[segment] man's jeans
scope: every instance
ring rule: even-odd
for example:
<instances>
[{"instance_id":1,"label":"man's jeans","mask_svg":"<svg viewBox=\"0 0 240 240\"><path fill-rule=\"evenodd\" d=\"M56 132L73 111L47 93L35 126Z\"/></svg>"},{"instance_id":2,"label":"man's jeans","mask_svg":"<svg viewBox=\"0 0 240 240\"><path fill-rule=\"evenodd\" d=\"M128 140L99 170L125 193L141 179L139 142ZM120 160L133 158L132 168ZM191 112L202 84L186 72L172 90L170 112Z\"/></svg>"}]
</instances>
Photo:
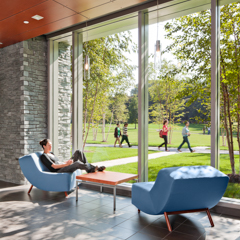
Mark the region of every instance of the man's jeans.
<instances>
[{"instance_id":1,"label":"man's jeans","mask_svg":"<svg viewBox=\"0 0 240 240\"><path fill-rule=\"evenodd\" d=\"M131 146L128 139L128 136L124 135L122 135L121 145L125 139L125 141L126 141L129 147Z\"/></svg>"},{"instance_id":2,"label":"man's jeans","mask_svg":"<svg viewBox=\"0 0 240 240\"><path fill-rule=\"evenodd\" d=\"M68 172L72 173L78 169L84 170L88 173L96 171L95 170L95 166L94 166L87 162L87 160L84 154L80 150L76 150L71 159L73 159L73 164L70 165L62 168L59 171L58 169L58 173Z\"/></svg>"},{"instance_id":3,"label":"man's jeans","mask_svg":"<svg viewBox=\"0 0 240 240\"><path fill-rule=\"evenodd\" d=\"M192 150L190 146L189 139L188 141L188 136L184 136L183 138L183 142L181 144L178 148L179 151L185 142L189 145L188 146L189 149L192 153Z\"/></svg>"}]
</instances>

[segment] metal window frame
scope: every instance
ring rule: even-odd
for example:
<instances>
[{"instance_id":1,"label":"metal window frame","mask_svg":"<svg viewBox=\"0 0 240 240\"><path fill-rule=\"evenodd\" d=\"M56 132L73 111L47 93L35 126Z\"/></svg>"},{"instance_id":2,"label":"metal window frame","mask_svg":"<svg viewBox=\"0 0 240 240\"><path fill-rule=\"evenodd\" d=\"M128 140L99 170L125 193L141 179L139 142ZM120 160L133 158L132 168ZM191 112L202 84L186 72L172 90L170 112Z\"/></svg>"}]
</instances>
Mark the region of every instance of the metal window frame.
<instances>
[{"instance_id":1,"label":"metal window frame","mask_svg":"<svg viewBox=\"0 0 240 240\"><path fill-rule=\"evenodd\" d=\"M52 140L52 150L56 153L54 154L58 155L58 42L50 39L48 41L48 138Z\"/></svg>"},{"instance_id":2,"label":"metal window frame","mask_svg":"<svg viewBox=\"0 0 240 240\"><path fill-rule=\"evenodd\" d=\"M220 141L220 7L219 0L211 0L211 165L217 169L221 168L220 167L220 157L219 153Z\"/></svg>"},{"instance_id":3,"label":"metal window frame","mask_svg":"<svg viewBox=\"0 0 240 240\"><path fill-rule=\"evenodd\" d=\"M148 10L142 10L138 12L138 47L139 51L138 60L138 64L139 68L138 73L138 172L140 181L148 181L148 78L147 74L148 62ZM211 11L212 15L211 26L212 26L211 33L211 67L212 65L211 74L211 145L211 166L219 169L219 152L220 98L220 14L219 0L211 0ZM78 29L72 32L73 50L73 66L72 70L73 82L73 120L72 124L73 144L73 151L82 148L82 137L83 93L83 78L82 63L83 59L82 55L83 47L83 37L81 32L80 34ZM48 39L49 73L49 80L48 84L49 90L49 97L48 112L49 116L48 123L48 132L49 138L53 140L53 149L56 154L58 153L58 143L57 132L58 120L55 116L57 111L58 99L57 76L56 72L58 68L56 59L58 51L57 44L54 40Z\"/></svg>"},{"instance_id":4,"label":"metal window frame","mask_svg":"<svg viewBox=\"0 0 240 240\"><path fill-rule=\"evenodd\" d=\"M148 69L148 14L147 9L143 11L139 11L138 16L138 166L139 182L148 182L148 73L147 75Z\"/></svg>"},{"instance_id":5,"label":"metal window frame","mask_svg":"<svg viewBox=\"0 0 240 240\"><path fill-rule=\"evenodd\" d=\"M72 32L72 54L72 81L73 93L72 98L73 96L72 118L72 154L75 150L79 149L82 149L83 144L82 137L82 132L83 122L82 124L83 117L82 119L83 113L83 35L84 34L73 31L75 32Z\"/></svg>"}]
</instances>

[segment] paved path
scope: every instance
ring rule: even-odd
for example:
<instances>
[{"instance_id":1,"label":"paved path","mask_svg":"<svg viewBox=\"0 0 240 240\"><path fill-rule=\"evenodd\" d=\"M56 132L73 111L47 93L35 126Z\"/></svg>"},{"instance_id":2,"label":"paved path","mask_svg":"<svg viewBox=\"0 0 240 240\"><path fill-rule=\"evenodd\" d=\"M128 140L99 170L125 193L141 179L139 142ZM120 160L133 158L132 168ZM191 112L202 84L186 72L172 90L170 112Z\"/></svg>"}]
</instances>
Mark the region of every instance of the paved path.
<instances>
[{"instance_id":1,"label":"paved path","mask_svg":"<svg viewBox=\"0 0 240 240\"><path fill-rule=\"evenodd\" d=\"M106 161L102 162L97 162L93 164L99 166L103 165L107 167L119 165L135 162L139 161L138 160L138 156L134 156L134 157L123 158L119 159ZM148 160L149 160L165 156L174 155L172 154L177 154L177 152L160 152L156 153L153 153L148 155Z\"/></svg>"},{"instance_id":2,"label":"paved path","mask_svg":"<svg viewBox=\"0 0 240 240\"><path fill-rule=\"evenodd\" d=\"M211 153L210 147L204 147L198 146L200 147L194 147L193 150L197 151L194 153ZM86 147L114 147L113 145L101 144L86 144ZM164 152L164 147L161 147L160 151L158 149L157 147L148 147L148 150L152 150L154 151ZM220 154L229 154L228 150L220 150ZM171 147L167 149L171 151L169 152L177 152L177 148L171 148ZM182 148L181 151L184 152L190 152L188 148ZM130 148L138 149L138 146L133 146ZM239 154L238 151L234 151L234 154L237 155ZM128 148L128 146L123 144L123 148Z\"/></svg>"},{"instance_id":3,"label":"paved path","mask_svg":"<svg viewBox=\"0 0 240 240\"><path fill-rule=\"evenodd\" d=\"M93 164L99 166L103 165L107 167L120 165L130 163L139 161L138 160L138 156L134 156L134 157L123 158L119 159L106 161L102 162L97 162ZM165 152L163 147L160 149L163 151L159 151L157 147L148 147L149 150L152 150L157 152L155 153L148 154L148 160L155 159L161 157L167 156L175 154L180 154L177 150L177 148L167 148L171 151L167 152ZM193 148L196 152L192 154L199 153L209 153L211 152L209 147L194 147L196 148ZM114 147L113 145L93 144L86 144L86 147ZM220 150L220 154L228 154L228 151L226 150ZM182 149L182 153L187 152L189 152L189 149L183 148ZM132 148L136 149L139 147L137 146L132 146ZM127 145L123 145L123 148L128 148L128 146ZM236 152L235 150L234 154L238 154L237 150Z\"/></svg>"}]
</instances>

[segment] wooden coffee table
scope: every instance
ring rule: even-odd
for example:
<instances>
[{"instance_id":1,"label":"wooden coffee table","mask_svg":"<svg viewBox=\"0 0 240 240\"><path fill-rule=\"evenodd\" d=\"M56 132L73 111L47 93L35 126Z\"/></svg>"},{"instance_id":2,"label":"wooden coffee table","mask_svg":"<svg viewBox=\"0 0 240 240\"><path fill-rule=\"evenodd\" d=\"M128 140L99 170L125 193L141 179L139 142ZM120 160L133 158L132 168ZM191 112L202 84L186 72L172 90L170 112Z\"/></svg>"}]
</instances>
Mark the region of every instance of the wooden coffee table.
<instances>
[{"instance_id":1,"label":"wooden coffee table","mask_svg":"<svg viewBox=\"0 0 240 240\"><path fill-rule=\"evenodd\" d=\"M138 179L138 175L132 174L122 173L116 172L104 171L102 172L97 172L80 175L76 176L76 186L79 186L78 185L79 182L89 183L100 186L100 192L102 192L102 186L106 186L112 188L113 188L113 212L115 212L116 208L116 186L121 183L126 182L130 180L136 180ZM76 188L76 201L78 201L78 187L77 187Z\"/></svg>"}]
</instances>

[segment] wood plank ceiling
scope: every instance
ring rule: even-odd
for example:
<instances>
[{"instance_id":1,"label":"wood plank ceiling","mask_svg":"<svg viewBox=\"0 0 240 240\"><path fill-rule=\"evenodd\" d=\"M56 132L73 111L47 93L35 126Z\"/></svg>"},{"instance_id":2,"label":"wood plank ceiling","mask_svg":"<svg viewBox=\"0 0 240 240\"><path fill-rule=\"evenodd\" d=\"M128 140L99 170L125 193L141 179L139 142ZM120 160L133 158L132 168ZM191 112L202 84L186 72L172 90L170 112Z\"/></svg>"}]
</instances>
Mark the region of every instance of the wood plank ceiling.
<instances>
[{"instance_id":1,"label":"wood plank ceiling","mask_svg":"<svg viewBox=\"0 0 240 240\"><path fill-rule=\"evenodd\" d=\"M102 16L132 6L149 1L147 0L0 0L0 48L6 47L15 43L65 28L84 21ZM36 20L32 18L35 15L39 15L44 18L40 20ZM28 21L29 23L25 25L24 21Z\"/></svg>"}]
</instances>

